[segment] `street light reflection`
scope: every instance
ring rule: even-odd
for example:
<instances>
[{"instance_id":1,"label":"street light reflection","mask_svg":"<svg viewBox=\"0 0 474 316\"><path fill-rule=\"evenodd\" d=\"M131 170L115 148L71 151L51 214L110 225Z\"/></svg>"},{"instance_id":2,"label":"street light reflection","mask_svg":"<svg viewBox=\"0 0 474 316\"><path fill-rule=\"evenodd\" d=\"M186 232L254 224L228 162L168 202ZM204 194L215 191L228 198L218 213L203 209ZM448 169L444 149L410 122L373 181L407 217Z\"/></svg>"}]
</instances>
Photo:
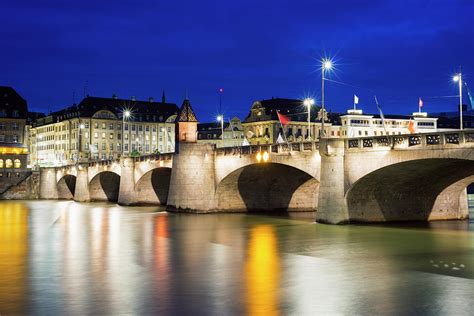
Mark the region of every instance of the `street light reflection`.
<instances>
[{"instance_id":1,"label":"street light reflection","mask_svg":"<svg viewBox=\"0 0 474 316\"><path fill-rule=\"evenodd\" d=\"M250 233L250 239L248 245L248 251L245 269L246 299L247 314L252 315L274 315L278 314L279 308L279 296L280 264L276 237L273 227L266 225L261 225L252 229Z\"/></svg>"}]
</instances>

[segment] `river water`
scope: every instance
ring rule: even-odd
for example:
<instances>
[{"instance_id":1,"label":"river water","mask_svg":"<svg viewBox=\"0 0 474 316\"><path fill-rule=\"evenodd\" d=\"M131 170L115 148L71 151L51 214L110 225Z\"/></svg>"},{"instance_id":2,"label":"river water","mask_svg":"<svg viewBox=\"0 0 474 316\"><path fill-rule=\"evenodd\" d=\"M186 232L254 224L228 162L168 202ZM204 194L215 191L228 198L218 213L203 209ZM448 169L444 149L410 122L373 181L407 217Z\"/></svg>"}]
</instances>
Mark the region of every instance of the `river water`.
<instances>
[{"instance_id":1,"label":"river water","mask_svg":"<svg viewBox=\"0 0 474 316\"><path fill-rule=\"evenodd\" d=\"M156 208L127 208L105 203L80 204L68 201L27 201L21 202L0 202L0 314L82 315L87 314L184 314L203 315L256 314L264 315L283 314L307 315L322 314L440 314L460 315L473 313L474 285L474 222L464 221L441 222L419 225L335 226L312 223L312 216L295 218L259 215L230 214L208 215L168 214Z\"/></svg>"}]
</instances>

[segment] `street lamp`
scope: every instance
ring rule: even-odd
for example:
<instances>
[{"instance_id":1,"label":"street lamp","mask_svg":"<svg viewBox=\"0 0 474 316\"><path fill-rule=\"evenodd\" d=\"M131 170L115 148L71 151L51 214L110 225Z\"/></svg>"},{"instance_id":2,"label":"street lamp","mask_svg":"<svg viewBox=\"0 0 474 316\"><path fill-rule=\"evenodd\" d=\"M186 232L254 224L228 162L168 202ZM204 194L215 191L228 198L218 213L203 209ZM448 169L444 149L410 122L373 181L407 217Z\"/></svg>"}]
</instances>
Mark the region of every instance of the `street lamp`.
<instances>
[{"instance_id":1,"label":"street lamp","mask_svg":"<svg viewBox=\"0 0 474 316\"><path fill-rule=\"evenodd\" d=\"M325 136L325 131L324 127L325 115L324 90L325 72L331 70L333 65L332 66L332 61L329 59L325 58L321 61L322 65L321 70L322 68L322 132L321 136Z\"/></svg>"},{"instance_id":2,"label":"street lamp","mask_svg":"<svg viewBox=\"0 0 474 316\"><path fill-rule=\"evenodd\" d=\"M124 127L126 118L127 119L131 116L131 112L129 110L125 110L123 113L122 118L122 151L122 156L124 156L124 142L125 138L124 136L125 132Z\"/></svg>"},{"instance_id":3,"label":"street lamp","mask_svg":"<svg viewBox=\"0 0 474 316\"><path fill-rule=\"evenodd\" d=\"M456 82L458 82L459 90L459 102L460 120L460 130L463 130L463 121L462 96L462 75L463 74L459 73L453 77L453 81Z\"/></svg>"},{"instance_id":4,"label":"street lamp","mask_svg":"<svg viewBox=\"0 0 474 316\"><path fill-rule=\"evenodd\" d=\"M76 162L79 161L81 153L82 137L82 131L85 127L85 125L84 124L80 124L79 127L79 135L78 140L79 144L78 149L78 154Z\"/></svg>"},{"instance_id":5,"label":"street lamp","mask_svg":"<svg viewBox=\"0 0 474 316\"><path fill-rule=\"evenodd\" d=\"M311 140L311 131L310 120L310 116L311 106L314 105L315 102L313 98L306 98L303 102L303 103L307 108L308 112L307 112L308 130L308 139Z\"/></svg>"},{"instance_id":6,"label":"street lamp","mask_svg":"<svg viewBox=\"0 0 474 316\"><path fill-rule=\"evenodd\" d=\"M217 117L217 121L221 123L221 135L222 147L224 147L224 122L223 115L218 115Z\"/></svg>"}]
</instances>

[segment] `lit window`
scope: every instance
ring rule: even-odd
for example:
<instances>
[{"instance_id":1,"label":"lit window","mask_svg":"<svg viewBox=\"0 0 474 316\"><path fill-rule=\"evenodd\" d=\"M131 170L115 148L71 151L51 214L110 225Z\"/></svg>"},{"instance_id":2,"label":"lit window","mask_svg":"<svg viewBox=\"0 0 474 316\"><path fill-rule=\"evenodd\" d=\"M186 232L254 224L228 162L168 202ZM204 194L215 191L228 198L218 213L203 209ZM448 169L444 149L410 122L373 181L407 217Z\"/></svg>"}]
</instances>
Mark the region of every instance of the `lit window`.
<instances>
[{"instance_id":1,"label":"lit window","mask_svg":"<svg viewBox=\"0 0 474 316\"><path fill-rule=\"evenodd\" d=\"M21 161L19 159L15 159L14 162L14 168L21 168Z\"/></svg>"},{"instance_id":2,"label":"lit window","mask_svg":"<svg viewBox=\"0 0 474 316\"><path fill-rule=\"evenodd\" d=\"M12 160L10 159L6 159L5 163L5 167L8 168L12 168L13 164Z\"/></svg>"},{"instance_id":3,"label":"lit window","mask_svg":"<svg viewBox=\"0 0 474 316\"><path fill-rule=\"evenodd\" d=\"M4 168L4 160L2 159L0 159L0 168Z\"/></svg>"}]
</instances>

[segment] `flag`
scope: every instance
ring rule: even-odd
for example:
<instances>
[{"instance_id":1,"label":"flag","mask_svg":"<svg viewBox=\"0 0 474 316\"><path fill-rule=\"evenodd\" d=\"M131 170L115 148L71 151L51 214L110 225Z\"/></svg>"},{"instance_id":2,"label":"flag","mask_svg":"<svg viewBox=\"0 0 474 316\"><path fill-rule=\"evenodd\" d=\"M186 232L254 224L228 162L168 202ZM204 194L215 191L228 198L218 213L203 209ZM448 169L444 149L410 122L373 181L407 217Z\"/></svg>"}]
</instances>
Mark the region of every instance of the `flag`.
<instances>
[{"instance_id":1,"label":"flag","mask_svg":"<svg viewBox=\"0 0 474 316\"><path fill-rule=\"evenodd\" d=\"M412 120L410 120L408 124L408 129L411 134L415 133L414 121Z\"/></svg>"},{"instance_id":2,"label":"flag","mask_svg":"<svg viewBox=\"0 0 474 316\"><path fill-rule=\"evenodd\" d=\"M281 134L279 132L278 137L276 141L277 145L278 144L284 143L284 141Z\"/></svg>"},{"instance_id":3,"label":"flag","mask_svg":"<svg viewBox=\"0 0 474 316\"><path fill-rule=\"evenodd\" d=\"M385 123L385 118L381 108L379 105L378 101L376 96L374 96L375 102L376 102L376 106L379 112L381 119L382 123L385 133L387 133Z\"/></svg>"},{"instance_id":4,"label":"flag","mask_svg":"<svg viewBox=\"0 0 474 316\"><path fill-rule=\"evenodd\" d=\"M248 132L247 130L246 137L247 138L252 138L254 134L253 132L249 130Z\"/></svg>"},{"instance_id":5,"label":"flag","mask_svg":"<svg viewBox=\"0 0 474 316\"><path fill-rule=\"evenodd\" d=\"M244 140L242 144L242 146L249 146L249 142L248 142L247 138L244 138Z\"/></svg>"},{"instance_id":6,"label":"flag","mask_svg":"<svg viewBox=\"0 0 474 316\"><path fill-rule=\"evenodd\" d=\"M357 95L354 94L354 105L357 105L359 103L359 99Z\"/></svg>"},{"instance_id":7,"label":"flag","mask_svg":"<svg viewBox=\"0 0 474 316\"><path fill-rule=\"evenodd\" d=\"M421 98L419 98L419 107L420 111L423 106L423 102Z\"/></svg>"},{"instance_id":8,"label":"flag","mask_svg":"<svg viewBox=\"0 0 474 316\"><path fill-rule=\"evenodd\" d=\"M278 111L277 114L280 122L282 126L285 126L291 121L289 117L279 113Z\"/></svg>"},{"instance_id":9,"label":"flag","mask_svg":"<svg viewBox=\"0 0 474 316\"><path fill-rule=\"evenodd\" d=\"M470 89L469 89L466 81L464 81L464 83L466 87L469 101L470 105L470 108L469 106L468 111L472 111L473 109L474 103L474 99L471 93Z\"/></svg>"}]
</instances>

